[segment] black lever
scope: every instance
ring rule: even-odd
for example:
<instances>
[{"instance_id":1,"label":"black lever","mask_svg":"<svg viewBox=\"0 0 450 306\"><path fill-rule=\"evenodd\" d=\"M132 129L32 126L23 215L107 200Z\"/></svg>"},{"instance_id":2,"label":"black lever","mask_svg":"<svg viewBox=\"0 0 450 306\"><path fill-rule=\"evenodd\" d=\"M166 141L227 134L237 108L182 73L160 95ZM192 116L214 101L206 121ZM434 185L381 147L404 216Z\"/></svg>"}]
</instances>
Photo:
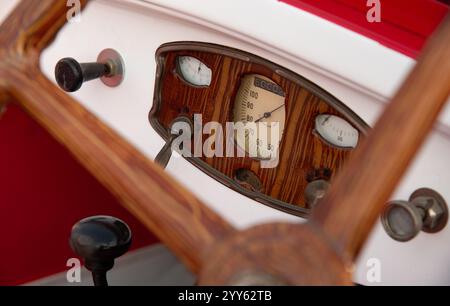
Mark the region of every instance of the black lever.
<instances>
[{"instance_id":1,"label":"black lever","mask_svg":"<svg viewBox=\"0 0 450 306\"><path fill-rule=\"evenodd\" d=\"M121 56L115 51L111 49L106 49L100 53L97 62L85 63L80 63L72 58L63 58L56 64L55 71L55 78L58 84L64 91L71 92L79 90L85 81L86 82L100 78L105 85L112 87L118 86L123 81L124 65Z\"/></svg>"},{"instance_id":2,"label":"black lever","mask_svg":"<svg viewBox=\"0 0 450 306\"><path fill-rule=\"evenodd\" d=\"M93 280L95 286L108 286L106 274L114 265L114 260L127 252L131 244L132 236L131 231L127 224L121 220L110 216L93 216L82 220L78 222L73 226L70 239L70 246L76 254L83 258L87 269L92 272Z\"/></svg>"}]
</instances>

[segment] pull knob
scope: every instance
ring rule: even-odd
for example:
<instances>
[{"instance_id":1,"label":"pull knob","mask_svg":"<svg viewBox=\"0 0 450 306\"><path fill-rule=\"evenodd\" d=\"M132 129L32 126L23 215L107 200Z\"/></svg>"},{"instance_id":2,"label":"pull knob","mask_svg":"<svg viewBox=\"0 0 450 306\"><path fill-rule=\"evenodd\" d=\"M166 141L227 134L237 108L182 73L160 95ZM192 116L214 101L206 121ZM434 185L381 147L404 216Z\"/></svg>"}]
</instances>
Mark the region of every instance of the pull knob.
<instances>
[{"instance_id":1,"label":"pull knob","mask_svg":"<svg viewBox=\"0 0 450 306\"><path fill-rule=\"evenodd\" d=\"M390 237L395 240L405 242L411 240L421 231L429 233L436 233L444 228L448 219L448 209L445 201L440 194L431 189L426 188L422 188L417 190L410 196L409 201L398 200L389 202L382 214L381 219L384 228Z\"/></svg>"},{"instance_id":2,"label":"pull knob","mask_svg":"<svg viewBox=\"0 0 450 306\"><path fill-rule=\"evenodd\" d=\"M85 81L86 82L100 78L104 84L110 87L116 87L122 83L124 74L124 66L123 61L119 53L112 49L106 49L99 54L97 62L87 63L80 63L72 58L62 58L57 64L55 68L55 77L57 82L61 89L68 92L73 92L79 90Z\"/></svg>"},{"instance_id":3,"label":"pull knob","mask_svg":"<svg viewBox=\"0 0 450 306\"><path fill-rule=\"evenodd\" d=\"M93 279L95 286L108 286L106 275L109 270L114 266L115 259L126 253L131 245L132 234L130 229L126 223L119 219L108 216L93 216L82 220L78 222L73 226L70 239L70 246L75 253L84 259L85 265L88 270L92 272Z\"/></svg>"},{"instance_id":4,"label":"pull knob","mask_svg":"<svg viewBox=\"0 0 450 306\"><path fill-rule=\"evenodd\" d=\"M322 179L318 179L308 183L305 189L304 195L306 206L307 208L311 209L324 197L330 186L330 183L327 181Z\"/></svg>"}]
</instances>

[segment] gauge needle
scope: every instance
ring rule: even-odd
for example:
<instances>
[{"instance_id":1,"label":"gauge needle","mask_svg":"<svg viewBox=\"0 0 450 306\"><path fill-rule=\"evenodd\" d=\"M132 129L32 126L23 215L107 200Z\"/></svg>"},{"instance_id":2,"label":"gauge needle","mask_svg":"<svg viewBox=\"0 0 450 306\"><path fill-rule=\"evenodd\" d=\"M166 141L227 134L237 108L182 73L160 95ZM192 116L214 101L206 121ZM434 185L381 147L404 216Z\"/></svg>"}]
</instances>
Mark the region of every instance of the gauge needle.
<instances>
[{"instance_id":1,"label":"gauge needle","mask_svg":"<svg viewBox=\"0 0 450 306\"><path fill-rule=\"evenodd\" d=\"M263 116L264 117L262 117L255 121L253 122L257 123L266 118L269 118L272 114L272 113L276 111L285 105L283 104L281 105L275 109L269 112L265 112Z\"/></svg>"},{"instance_id":2,"label":"gauge needle","mask_svg":"<svg viewBox=\"0 0 450 306\"><path fill-rule=\"evenodd\" d=\"M329 119L333 116L330 115L327 117L326 118L322 123L322 126L324 126L327 121L328 123Z\"/></svg>"}]
</instances>

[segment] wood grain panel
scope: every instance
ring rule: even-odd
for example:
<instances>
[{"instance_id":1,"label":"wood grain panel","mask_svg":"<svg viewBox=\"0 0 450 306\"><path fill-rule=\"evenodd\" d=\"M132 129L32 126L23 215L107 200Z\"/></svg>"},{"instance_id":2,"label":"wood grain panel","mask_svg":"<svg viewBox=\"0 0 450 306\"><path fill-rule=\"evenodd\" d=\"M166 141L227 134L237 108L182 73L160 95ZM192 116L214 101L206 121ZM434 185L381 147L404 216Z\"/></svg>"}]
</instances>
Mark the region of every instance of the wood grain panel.
<instances>
[{"instance_id":1,"label":"wood grain panel","mask_svg":"<svg viewBox=\"0 0 450 306\"><path fill-rule=\"evenodd\" d=\"M305 207L304 190L310 180L320 178L333 178L351 154L351 150L334 147L322 141L314 132L315 117L320 114L332 114L352 118L352 120L361 123L356 127L361 131L365 124L351 112L346 112L345 106L334 98L333 103L340 105L340 111L331 103L310 90L306 80L303 85L279 74L280 68L275 68L273 64L264 64L263 60L249 61L218 53L194 50L174 50L161 54L162 76L158 85L160 101L156 101L153 112L166 131L174 119L181 114L191 117L195 114L202 114L204 123L212 121L220 122L225 132L225 122L233 122L233 109L235 97L242 77L248 74L258 74L268 77L281 86L286 95L286 125L280 148L280 158L278 166L274 168L262 168L259 160L248 157L200 157L208 166L229 178L234 178L236 170L243 168L253 171L261 180L263 187L262 193L274 199L301 207ZM184 82L177 72L177 56L192 56L200 60L212 69L213 78L210 87L194 87ZM211 175L208 167L200 167ZM203 135L204 142L210 135ZM330 174L323 177L323 173Z\"/></svg>"}]
</instances>

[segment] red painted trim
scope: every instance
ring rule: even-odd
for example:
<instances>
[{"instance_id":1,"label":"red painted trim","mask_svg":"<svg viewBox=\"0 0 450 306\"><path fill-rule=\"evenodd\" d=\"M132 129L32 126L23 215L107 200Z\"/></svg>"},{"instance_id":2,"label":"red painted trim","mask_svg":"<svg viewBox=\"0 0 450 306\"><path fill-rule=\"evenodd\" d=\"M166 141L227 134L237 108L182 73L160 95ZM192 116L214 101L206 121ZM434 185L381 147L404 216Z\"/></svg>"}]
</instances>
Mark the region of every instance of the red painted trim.
<instances>
[{"instance_id":1,"label":"red painted trim","mask_svg":"<svg viewBox=\"0 0 450 306\"><path fill-rule=\"evenodd\" d=\"M156 242L156 238L118 203L114 197L95 179L58 143L38 124L29 117L17 106L11 105L0 120L0 205L1 217L0 228L0 285L18 285L66 270L66 262L68 258L75 257L68 244L68 240L71 228L74 223L84 217L101 214L117 216L129 224L133 232L133 248L138 248Z\"/></svg>"},{"instance_id":2,"label":"red painted trim","mask_svg":"<svg viewBox=\"0 0 450 306\"><path fill-rule=\"evenodd\" d=\"M367 13L370 8L366 5L368 0L278 0L314 14L374 40L392 49L414 58L418 56L427 39L443 19L449 10L448 6L435 0L380 0L381 6L381 23L369 23L366 18Z\"/></svg>"}]
</instances>

